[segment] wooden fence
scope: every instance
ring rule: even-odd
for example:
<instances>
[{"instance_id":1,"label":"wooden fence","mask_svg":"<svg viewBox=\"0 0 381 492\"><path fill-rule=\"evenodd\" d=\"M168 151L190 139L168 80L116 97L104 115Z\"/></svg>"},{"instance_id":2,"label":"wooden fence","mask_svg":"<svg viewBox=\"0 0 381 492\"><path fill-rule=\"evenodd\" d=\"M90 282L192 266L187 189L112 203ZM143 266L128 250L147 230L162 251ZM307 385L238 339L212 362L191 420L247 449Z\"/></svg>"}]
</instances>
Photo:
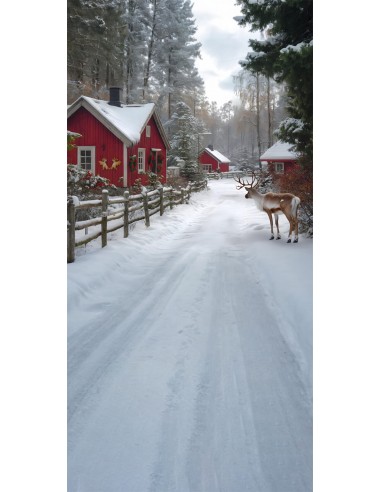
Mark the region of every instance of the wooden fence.
<instances>
[{"instance_id":1,"label":"wooden fence","mask_svg":"<svg viewBox=\"0 0 381 492\"><path fill-rule=\"evenodd\" d=\"M246 174L242 171L230 171L228 172L224 172L216 173L218 172L210 173L206 173L206 177L209 179L218 179L229 178L233 178L236 176L242 176Z\"/></svg>"},{"instance_id":2,"label":"wooden fence","mask_svg":"<svg viewBox=\"0 0 381 492\"><path fill-rule=\"evenodd\" d=\"M144 219L146 227L150 227L150 217L157 213L163 214L168 206L171 210L174 205L185 203L189 200L191 193L205 189L207 185L207 181L197 183L193 183L178 191L170 187L161 187L155 190L134 195L130 195L128 191L124 192L123 196L109 196L108 190L103 190L101 199L94 200L80 201L74 197L68 197L67 206L67 263L75 262L75 248L86 244L101 236L102 247L107 246L107 234L123 228L124 238L129 236L129 225ZM99 216L86 220L76 221L76 212L82 209L99 209ZM76 239L76 231L86 230L90 228L96 229L84 237Z\"/></svg>"}]
</instances>

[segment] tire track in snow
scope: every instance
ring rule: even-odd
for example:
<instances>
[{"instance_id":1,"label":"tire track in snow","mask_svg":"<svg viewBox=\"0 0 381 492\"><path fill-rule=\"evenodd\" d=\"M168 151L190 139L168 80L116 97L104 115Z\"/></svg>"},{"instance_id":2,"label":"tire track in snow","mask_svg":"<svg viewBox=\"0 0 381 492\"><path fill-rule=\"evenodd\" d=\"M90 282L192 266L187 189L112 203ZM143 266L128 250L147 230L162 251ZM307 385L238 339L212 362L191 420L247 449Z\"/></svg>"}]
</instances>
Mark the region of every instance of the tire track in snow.
<instances>
[{"instance_id":1,"label":"tire track in snow","mask_svg":"<svg viewBox=\"0 0 381 492\"><path fill-rule=\"evenodd\" d=\"M247 490L260 492L269 490L263 478L256 439L257 432L254 423L250 401L250 393L239 335L239 319L233 309L232 296L235 287L229 273L233 269L241 266L241 251L237 250L233 252L220 252L217 261L220 274L214 281L219 293L219 302L213 311L213 328L208 339L207 351L199 384L192 435L188 448L187 471L191 491Z\"/></svg>"},{"instance_id":2,"label":"tire track in snow","mask_svg":"<svg viewBox=\"0 0 381 492\"><path fill-rule=\"evenodd\" d=\"M292 351L280 334L279 319L256 274L255 264L248 266L255 257L255 241L268 236L266 231L250 225L252 213L241 207L234 207L224 216L219 215L218 204L232 196L217 195L213 206L207 209L201 201L194 214L156 243L156 251L142 247L143 265L148 266L159 280L151 284L141 279L115 296L115 301L100 317L102 322L93 326L93 319L68 338L72 353L70 378L79 381L72 385L71 401L73 412L69 428L72 438L69 451L69 490L74 492L80 480L84 491L183 492L308 492L311 488L311 421ZM250 233L256 228L254 243ZM169 250L169 237L174 248Z\"/></svg>"},{"instance_id":3,"label":"tire track in snow","mask_svg":"<svg viewBox=\"0 0 381 492\"><path fill-rule=\"evenodd\" d=\"M78 432L78 425L71 421L78 408L82 409L80 419L93 408L108 379L112 377L109 373L117 369L120 356L127 357L129 352L133 351L138 343L153 330L153 313L159 311L158 305L164 304L160 310L165 310L184 279L189 282L190 272L194 267L198 252L179 247L179 254L171 257L165 249L161 249L159 240L156 251L150 252L145 261L156 267L151 269L151 276L156 279L147 297L147 283L141 281L137 289L131 288L127 279L125 291L119 292L107 309L103 309L96 321L92 320L68 337L68 405L69 437ZM186 223L184 228L177 229L173 235L175 240L186 242L187 237L192 237L199 224L206 221L212 210L206 216L204 210L198 208L193 219ZM128 265L119 275L129 277ZM167 237L164 244L168 244ZM92 311L93 306L87 308ZM148 254L144 250L142 254Z\"/></svg>"},{"instance_id":4,"label":"tire track in snow","mask_svg":"<svg viewBox=\"0 0 381 492\"><path fill-rule=\"evenodd\" d=\"M234 270L242 264L241 251L221 254L220 263L225 265L222 276L218 279L219 293L222 299L220 309L214 309L214 327L210 335L202 379L199 385L193 433L189 446L188 456L187 475L190 491L247 490L258 492L305 492L311 489L312 463L312 422L309 418L308 406L303 393L303 388L292 360L292 353L279 334L276 319L269 323L272 314L263 309L266 302L260 287L248 292L245 288L245 280L250 281L250 270L242 275L242 283L236 284ZM235 294L231 297L231 288ZM230 263L225 262L230 257Z\"/></svg>"}]
</instances>

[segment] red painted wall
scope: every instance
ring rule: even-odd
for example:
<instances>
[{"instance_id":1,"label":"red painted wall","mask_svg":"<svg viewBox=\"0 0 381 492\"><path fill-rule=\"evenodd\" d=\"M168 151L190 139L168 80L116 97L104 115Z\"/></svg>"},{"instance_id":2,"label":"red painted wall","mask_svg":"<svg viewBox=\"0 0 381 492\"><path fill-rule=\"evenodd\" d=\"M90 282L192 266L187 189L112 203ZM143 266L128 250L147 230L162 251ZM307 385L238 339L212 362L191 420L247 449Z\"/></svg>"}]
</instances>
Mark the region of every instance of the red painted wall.
<instances>
[{"instance_id":1,"label":"red painted wall","mask_svg":"<svg viewBox=\"0 0 381 492\"><path fill-rule=\"evenodd\" d=\"M123 143L109 130L105 127L90 113L85 108L81 107L72 116L68 118L67 129L73 132L79 133L83 136L75 140L76 146L95 146L95 174L109 179L111 183L117 186L123 186ZM137 155L139 148L146 148L146 162L145 171L153 170L148 162L151 148L160 148L163 159L160 173L166 178L166 148L153 117L153 115L147 124L151 126L151 137L146 137L146 129L143 130L139 143L127 149L127 162L132 155ZM132 172L127 164L127 186L132 186L137 178L142 178L143 184L147 184L148 179L145 176L139 175L137 170ZM103 169L99 161L105 158L109 168L114 158L122 162L116 169ZM67 163L72 164L78 164L77 159L77 148L68 152ZM166 182L165 178L162 182Z\"/></svg>"},{"instance_id":2,"label":"red painted wall","mask_svg":"<svg viewBox=\"0 0 381 492\"><path fill-rule=\"evenodd\" d=\"M284 164L284 172L286 173L288 172L296 166L296 162L294 161L285 161Z\"/></svg>"},{"instance_id":3,"label":"red painted wall","mask_svg":"<svg viewBox=\"0 0 381 492\"><path fill-rule=\"evenodd\" d=\"M217 171L218 167L218 163L219 161L208 153L207 151L203 151L200 155L199 160L201 164L211 164L212 166L212 171ZM221 172L228 172L229 170L229 164L227 163L220 163L219 168Z\"/></svg>"},{"instance_id":4,"label":"red painted wall","mask_svg":"<svg viewBox=\"0 0 381 492\"><path fill-rule=\"evenodd\" d=\"M75 145L80 146L95 146L95 174L109 179L111 183L117 186L121 186L119 179L123 176L123 143L105 127L92 115L85 109L81 107L68 119L67 126L67 130L79 133L83 136L75 140ZM113 170L107 169L103 169L99 163L105 157L109 168L111 166L113 157L120 160L122 164ZM68 152L68 158L67 162L71 164L78 164L77 159L77 148Z\"/></svg>"},{"instance_id":5,"label":"red painted wall","mask_svg":"<svg viewBox=\"0 0 381 492\"><path fill-rule=\"evenodd\" d=\"M128 149L128 163L131 156L135 155L137 160L138 148L145 148L145 172L154 171L154 163L150 160L151 148L161 149L161 151L156 154L161 154L162 158L161 170L159 162L155 173L160 174L164 177L163 183L166 183L166 148L153 116L149 120L148 124L151 128L150 137L146 137L146 129L142 133L139 143ZM142 184L147 184L148 179L138 173L137 164L136 165L136 170L131 172L130 165L128 165L128 182L130 187L134 183L136 179L142 179Z\"/></svg>"},{"instance_id":6,"label":"red painted wall","mask_svg":"<svg viewBox=\"0 0 381 492\"><path fill-rule=\"evenodd\" d=\"M296 161L295 161L276 160L272 161L268 161L268 162L271 167L273 173L275 168L274 164L277 162L283 162L284 164L284 174L288 173L290 171L296 167L298 165Z\"/></svg>"}]
</instances>

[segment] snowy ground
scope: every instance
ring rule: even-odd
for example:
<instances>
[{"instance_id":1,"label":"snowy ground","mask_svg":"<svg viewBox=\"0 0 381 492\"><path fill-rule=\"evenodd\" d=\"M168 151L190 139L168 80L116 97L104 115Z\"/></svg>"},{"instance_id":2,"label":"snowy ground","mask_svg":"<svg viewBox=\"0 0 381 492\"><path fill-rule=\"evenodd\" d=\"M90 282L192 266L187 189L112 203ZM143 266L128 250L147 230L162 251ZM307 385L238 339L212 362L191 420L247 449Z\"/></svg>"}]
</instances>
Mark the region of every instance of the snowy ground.
<instances>
[{"instance_id":1,"label":"snowy ground","mask_svg":"<svg viewBox=\"0 0 381 492\"><path fill-rule=\"evenodd\" d=\"M256 209L253 201L244 199L244 191L237 191L233 180L210 181L208 190L193 195L190 204L177 206L162 217L154 216L148 229L140 222L127 240L115 234L104 250L97 244L80 253L68 270L68 492L244 492L310 492L312 488L312 241L301 235L298 244L286 244L288 224L284 217L280 217L282 241L269 241L268 217Z\"/></svg>"}]
</instances>

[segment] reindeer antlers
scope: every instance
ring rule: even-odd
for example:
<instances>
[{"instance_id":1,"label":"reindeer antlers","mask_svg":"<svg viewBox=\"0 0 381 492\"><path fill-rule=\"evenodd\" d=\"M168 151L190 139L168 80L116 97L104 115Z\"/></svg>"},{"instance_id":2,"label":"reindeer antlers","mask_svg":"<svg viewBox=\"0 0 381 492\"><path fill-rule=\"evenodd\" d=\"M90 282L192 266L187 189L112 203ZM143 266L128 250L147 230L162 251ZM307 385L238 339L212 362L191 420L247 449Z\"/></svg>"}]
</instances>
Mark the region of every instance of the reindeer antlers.
<instances>
[{"instance_id":1,"label":"reindeer antlers","mask_svg":"<svg viewBox=\"0 0 381 492\"><path fill-rule=\"evenodd\" d=\"M241 182L241 178L236 179L236 177L234 177L234 180L238 183L240 184L236 186L237 191L238 190L241 189L244 187L248 187L252 188L256 187L259 183L259 181L254 172L254 171L251 172L251 176L252 180L251 183L243 181L243 179ZM256 180L256 182L254 185L254 180Z\"/></svg>"}]
</instances>

